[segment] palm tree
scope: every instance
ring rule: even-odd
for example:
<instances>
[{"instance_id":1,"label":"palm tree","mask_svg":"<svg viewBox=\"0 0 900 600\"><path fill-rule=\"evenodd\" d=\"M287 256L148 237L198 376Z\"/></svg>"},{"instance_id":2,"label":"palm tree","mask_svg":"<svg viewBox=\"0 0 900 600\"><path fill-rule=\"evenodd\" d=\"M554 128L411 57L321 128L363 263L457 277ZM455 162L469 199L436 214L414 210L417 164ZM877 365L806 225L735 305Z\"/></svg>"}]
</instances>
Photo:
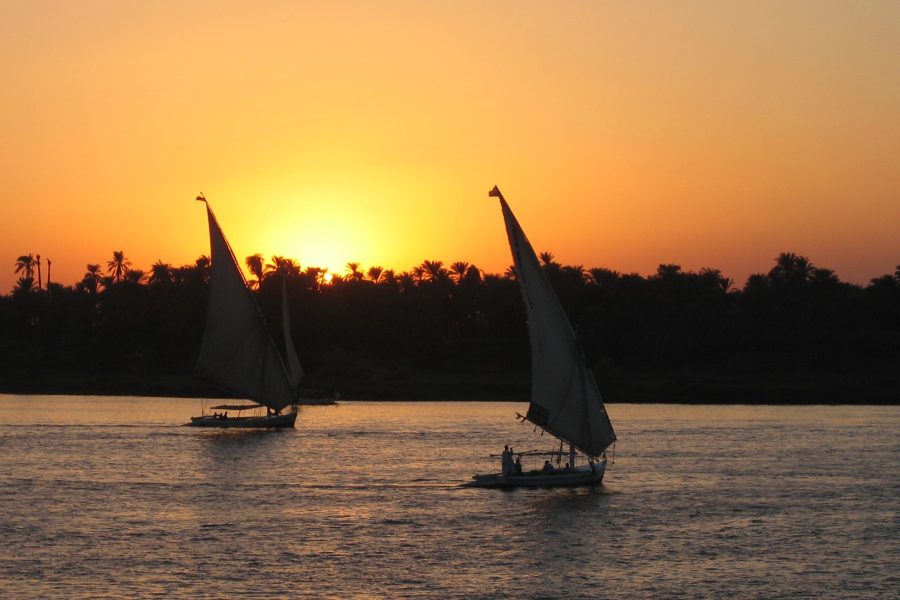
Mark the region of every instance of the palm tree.
<instances>
[{"instance_id":1,"label":"palm tree","mask_svg":"<svg viewBox=\"0 0 900 600\"><path fill-rule=\"evenodd\" d=\"M246 257L245 263L251 274L256 278L247 282L251 288L258 288L263 278L264 272L264 258L262 254L259 253Z\"/></svg>"},{"instance_id":2,"label":"palm tree","mask_svg":"<svg viewBox=\"0 0 900 600\"><path fill-rule=\"evenodd\" d=\"M415 266L409 274L411 277L414 283L418 284L424 280L425 269L421 266Z\"/></svg>"},{"instance_id":3,"label":"palm tree","mask_svg":"<svg viewBox=\"0 0 900 600\"><path fill-rule=\"evenodd\" d=\"M567 278L571 278L572 281L576 281L582 283L586 283L591 277L582 265L568 265L561 268L561 271L567 275Z\"/></svg>"},{"instance_id":4,"label":"palm tree","mask_svg":"<svg viewBox=\"0 0 900 600\"><path fill-rule=\"evenodd\" d=\"M458 286L462 281L464 277L465 277L470 265L464 261L457 261L452 263L450 267L450 276Z\"/></svg>"},{"instance_id":5,"label":"palm tree","mask_svg":"<svg viewBox=\"0 0 900 600\"><path fill-rule=\"evenodd\" d=\"M810 281L814 272L815 268L811 261L807 257L797 255L791 252L786 253L782 252L775 260L777 265L771 269L768 275L771 280L784 283L804 283Z\"/></svg>"},{"instance_id":6,"label":"palm tree","mask_svg":"<svg viewBox=\"0 0 900 600\"><path fill-rule=\"evenodd\" d=\"M482 279L482 274L480 269L476 266L470 264L467 268L464 276L463 281L473 284L477 284L481 283Z\"/></svg>"},{"instance_id":7,"label":"palm tree","mask_svg":"<svg viewBox=\"0 0 900 600\"><path fill-rule=\"evenodd\" d=\"M555 276L560 272L562 265L555 261L554 255L550 252L541 252L539 256L543 269L551 281L556 281Z\"/></svg>"},{"instance_id":8,"label":"palm tree","mask_svg":"<svg viewBox=\"0 0 900 600\"><path fill-rule=\"evenodd\" d=\"M702 279L711 283L711 285L719 289L723 292L728 293L732 288L734 283L733 279L724 276L719 269L711 268L701 268L699 275Z\"/></svg>"},{"instance_id":9,"label":"palm tree","mask_svg":"<svg viewBox=\"0 0 900 600\"><path fill-rule=\"evenodd\" d=\"M78 285L79 289L86 291L93 296L97 294L101 279L100 264L88 264L86 267L86 272L83 277L82 281Z\"/></svg>"},{"instance_id":10,"label":"palm tree","mask_svg":"<svg viewBox=\"0 0 900 600\"><path fill-rule=\"evenodd\" d=\"M421 279L421 272L418 276L414 272L404 271L397 275L396 276L396 280L402 291L407 291L412 289ZM416 267L413 271L417 269L421 269L420 267Z\"/></svg>"},{"instance_id":11,"label":"palm tree","mask_svg":"<svg viewBox=\"0 0 900 600\"><path fill-rule=\"evenodd\" d=\"M202 255L196 259L193 265L188 265L181 268L183 273L182 277L186 274L190 280L204 284L208 284L211 271L211 259L206 255Z\"/></svg>"},{"instance_id":12,"label":"palm tree","mask_svg":"<svg viewBox=\"0 0 900 600\"><path fill-rule=\"evenodd\" d=\"M443 266L443 261L437 261L425 260L421 265L425 275L426 275L428 280L432 282L443 281L448 279L448 271Z\"/></svg>"},{"instance_id":13,"label":"palm tree","mask_svg":"<svg viewBox=\"0 0 900 600\"><path fill-rule=\"evenodd\" d=\"M396 283L396 276L394 270L390 269L387 269L382 272L381 277L381 282L384 284L392 284Z\"/></svg>"},{"instance_id":14,"label":"palm tree","mask_svg":"<svg viewBox=\"0 0 900 600\"><path fill-rule=\"evenodd\" d=\"M13 293L16 295L21 295L30 293L33 289L34 285L34 281L33 277L22 276L18 278L16 287L14 288Z\"/></svg>"},{"instance_id":15,"label":"palm tree","mask_svg":"<svg viewBox=\"0 0 900 600\"><path fill-rule=\"evenodd\" d=\"M546 252L540 252L538 256L544 267L546 267L554 263L554 255L550 252L544 251Z\"/></svg>"},{"instance_id":16,"label":"palm tree","mask_svg":"<svg viewBox=\"0 0 900 600\"><path fill-rule=\"evenodd\" d=\"M113 259L107 262L107 271L113 278L114 282L119 282L126 274L132 264L131 261L124 257L124 251L118 250L113 252Z\"/></svg>"},{"instance_id":17,"label":"palm tree","mask_svg":"<svg viewBox=\"0 0 900 600\"><path fill-rule=\"evenodd\" d=\"M607 287L615 283L622 276L618 271L597 267L589 270L591 279L595 285L602 288Z\"/></svg>"},{"instance_id":18,"label":"palm tree","mask_svg":"<svg viewBox=\"0 0 900 600\"><path fill-rule=\"evenodd\" d=\"M30 252L29 254L18 257L15 267L14 273L22 273L24 278L33 278L35 266L34 257Z\"/></svg>"},{"instance_id":19,"label":"palm tree","mask_svg":"<svg viewBox=\"0 0 900 600\"><path fill-rule=\"evenodd\" d=\"M167 285L172 283L173 279L173 269L171 264L162 262L163 261L159 260L151 266L151 270L149 278L149 283L153 285Z\"/></svg>"},{"instance_id":20,"label":"palm tree","mask_svg":"<svg viewBox=\"0 0 900 600\"><path fill-rule=\"evenodd\" d=\"M346 267L347 271L350 278L355 281L362 281L364 277L363 273L360 270L360 263L356 262L347 262Z\"/></svg>"},{"instance_id":21,"label":"palm tree","mask_svg":"<svg viewBox=\"0 0 900 600\"><path fill-rule=\"evenodd\" d=\"M123 280L129 283L137 285L141 283L145 277L145 271L138 269L129 269L125 274Z\"/></svg>"},{"instance_id":22,"label":"palm tree","mask_svg":"<svg viewBox=\"0 0 900 600\"><path fill-rule=\"evenodd\" d=\"M379 266L373 266L368 269L367 274L369 278L372 282L377 284L380 280L384 271L383 267Z\"/></svg>"}]
</instances>

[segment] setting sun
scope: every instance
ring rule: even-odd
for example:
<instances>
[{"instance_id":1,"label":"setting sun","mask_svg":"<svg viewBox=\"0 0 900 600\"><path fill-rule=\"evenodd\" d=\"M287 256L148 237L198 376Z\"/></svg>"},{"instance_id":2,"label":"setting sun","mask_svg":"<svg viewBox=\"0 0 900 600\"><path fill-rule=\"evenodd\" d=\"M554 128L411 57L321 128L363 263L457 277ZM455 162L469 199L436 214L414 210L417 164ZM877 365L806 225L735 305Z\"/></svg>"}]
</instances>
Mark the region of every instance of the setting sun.
<instances>
[{"instance_id":1,"label":"setting sun","mask_svg":"<svg viewBox=\"0 0 900 600\"><path fill-rule=\"evenodd\" d=\"M158 260L183 265L208 252L202 215L190 201L202 189L218 214L237 254L289 255L303 264L341 272L348 261L405 270L425 259L465 260L499 273L509 265L497 214L483 194L500 183L539 246L566 262L649 274L661 263L718 267L741 284L750 273L769 268L779 251L797 251L859 283L894 269L899 251L893 224L900 222L899 76L900 36L897 4L813 2L772 5L686 3L647 6L607 3L523 6L514 2L387 5L363 0L337 5L274 0L259 8L223 1L213 13L202 4L70 3L48 10L40 3L5 3L0 28L0 71L10 92L0 100L6 142L0 149L2 252L9 266L0 272L0 288L13 288L15 257L32 252L52 259L54 281L70 284L81 278L88 263L104 263L119 248L142 270Z\"/></svg>"}]
</instances>

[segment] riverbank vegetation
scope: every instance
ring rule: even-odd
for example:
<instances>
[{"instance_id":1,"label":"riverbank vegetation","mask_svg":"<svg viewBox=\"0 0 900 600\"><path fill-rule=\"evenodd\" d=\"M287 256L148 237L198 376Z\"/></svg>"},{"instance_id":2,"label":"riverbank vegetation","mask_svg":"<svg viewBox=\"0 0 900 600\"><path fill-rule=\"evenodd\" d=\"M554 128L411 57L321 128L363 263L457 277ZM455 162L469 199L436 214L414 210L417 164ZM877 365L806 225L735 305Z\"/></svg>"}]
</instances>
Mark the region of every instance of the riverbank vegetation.
<instances>
[{"instance_id":1,"label":"riverbank vegetation","mask_svg":"<svg viewBox=\"0 0 900 600\"><path fill-rule=\"evenodd\" d=\"M691 272L667 263L648 276L558 263L550 253L540 254L543 267L575 329L580 344L608 401L689 402L900 402L900 268L861 286L841 281L831 269L817 267L805 257L783 252L769 270L750 276L741 288L715 268ZM529 351L525 312L513 272L488 275L469 263L427 260L404 273L350 262L343 274L301 265L291 258L247 256L250 285L280 342L282 276L287 282L295 343L307 373L304 386L325 389L338 387L344 397L399 399L526 399L529 387ZM14 289L0 299L0 392L217 395L191 374L203 332L209 274L209 258L178 267L159 261L145 271L133 267L123 251L116 251L108 262L87 265L82 280L73 285L35 281L36 259L24 254L13 265L20 277Z\"/></svg>"}]
</instances>

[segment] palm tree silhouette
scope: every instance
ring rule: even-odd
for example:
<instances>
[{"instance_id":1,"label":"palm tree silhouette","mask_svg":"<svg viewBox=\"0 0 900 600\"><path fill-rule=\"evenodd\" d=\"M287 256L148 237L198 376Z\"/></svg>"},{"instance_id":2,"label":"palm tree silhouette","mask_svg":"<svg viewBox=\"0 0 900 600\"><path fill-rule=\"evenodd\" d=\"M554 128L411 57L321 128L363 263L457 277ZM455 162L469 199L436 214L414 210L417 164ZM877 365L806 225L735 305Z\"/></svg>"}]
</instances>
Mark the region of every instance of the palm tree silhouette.
<instances>
[{"instance_id":1,"label":"palm tree silhouette","mask_svg":"<svg viewBox=\"0 0 900 600\"><path fill-rule=\"evenodd\" d=\"M14 294L19 295L26 294L30 293L33 289L34 285L34 281L33 277L22 276L18 278L16 286L13 291Z\"/></svg>"},{"instance_id":2,"label":"palm tree silhouette","mask_svg":"<svg viewBox=\"0 0 900 600\"><path fill-rule=\"evenodd\" d=\"M438 261L424 260L421 266L428 280L432 282L442 281L448 279L448 271L443 266L443 261Z\"/></svg>"},{"instance_id":3,"label":"palm tree silhouette","mask_svg":"<svg viewBox=\"0 0 900 600\"><path fill-rule=\"evenodd\" d=\"M360 263L356 262L348 262L346 265L349 277L355 281L362 281L364 277L363 273L360 270Z\"/></svg>"},{"instance_id":4,"label":"palm tree silhouette","mask_svg":"<svg viewBox=\"0 0 900 600\"><path fill-rule=\"evenodd\" d=\"M113 278L114 282L120 282L132 265L131 261L124 257L124 251L118 250L113 252L113 259L107 262L107 271Z\"/></svg>"},{"instance_id":5,"label":"palm tree silhouette","mask_svg":"<svg viewBox=\"0 0 900 600\"><path fill-rule=\"evenodd\" d=\"M18 274L18 273L22 272L24 278L33 278L35 266L34 257L30 252L29 254L18 257L15 267L14 273Z\"/></svg>"},{"instance_id":6,"label":"palm tree silhouette","mask_svg":"<svg viewBox=\"0 0 900 600\"><path fill-rule=\"evenodd\" d=\"M328 270L327 268L313 267L307 267L303 273L306 277L315 282L317 287L321 287L325 283Z\"/></svg>"},{"instance_id":7,"label":"palm tree silhouette","mask_svg":"<svg viewBox=\"0 0 900 600\"><path fill-rule=\"evenodd\" d=\"M100 264L88 264L86 267L86 272L78 285L79 289L86 291L93 296L97 294L101 280Z\"/></svg>"},{"instance_id":8,"label":"palm tree silhouette","mask_svg":"<svg viewBox=\"0 0 900 600\"><path fill-rule=\"evenodd\" d=\"M244 262L255 279L248 281L248 285L253 289L259 288L264 275L264 258L262 254L258 253L247 257Z\"/></svg>"},{"instance_id":9,"label":"palm tree silhouette","mask_svg":"<svg viewBox=\"0 0 900 600\"><path fill-rule=\"evenodd\" d=\"M124 276L123 281L136 285L141 284L145 277L145 271L138 269L129 269Z\"/></svg>"},{"instance_id":10,"label":"palm tree silhouette","mask_svg":"<svg viewBox=\"0 0 900 600\"><path fill-rule=\"evenodd\" d=\"M282 257L283 256L272 256L271 262L266 265L265 269L266 273L266 277L277 274L284 275L290 277L298 277L301 272L300 265L295 259Z\"/></svg>"},{"instance_id":11,"label":"palm tree silhouette","mask_svg":"<svg viewBox=\"0 0 900 600\"><path fill-rule=\"evenodd\" d=\"M538 257L544 267L548 267L552 264L560 264L555 262L555 256L551 252L545 251L539 253Z\"/></svg>"},{"instance_id":12,"label":"palm tree silhouette","mask_svg":"<svg viewBox=\"0 0 900 600\"><path fill-rule=\"evenodd\" d=\"M815 268L811 261L806 257L797 255L791 252L782 252L775 260L777 265L771 269L768 275L771 280L776 282L792 284L804 283L810 281L815 270Z\"/></svg>"},{"instance_id":13,"label":"palm tree silhouette","mask_svg":"<svg viewBox=\"0 0 900 600\"><path fill-rule=\"evenodd\" d=\"M153 285L167 285L173 283L173 269L171 264L162 262L163 261L159 260L151 266L151 270L149 278L149 283Z\"/></svg>"},{"instance_id":14,"label":"palm tree silhouette","mask_svg":"<svg viewBox=\"0 0 900 600\"><path fill-rule=\"evenodd\" d=\"M731 289L734 283L733 279L724 276L719 269L711 268L702 268L699 273L700 278L710 282L722 291L728 293Z\"/></svg>"},{"instance_id":15,"label":"palm tree silhouette","mask_svg":"<svg viewBox=\"0 0 900 600\"><path fill-rule=\"evenodd\" d=\"M367 274L369 278L372 282L377 284L380 280L384 271L383 267L379 266L373 266L368 269Z\"/></svg>"},{"instance_id":16,"label":"palm tree silhouette","mask_svg":"<svg viewBox=\"0 0 900 600\"><path fill-rule=\"evenodd\" d=\"M464 261L457 261L452 263L449 270L451 279L458 285L462 282L467 272L470 265Z\"/></svg>"}]
</instances>

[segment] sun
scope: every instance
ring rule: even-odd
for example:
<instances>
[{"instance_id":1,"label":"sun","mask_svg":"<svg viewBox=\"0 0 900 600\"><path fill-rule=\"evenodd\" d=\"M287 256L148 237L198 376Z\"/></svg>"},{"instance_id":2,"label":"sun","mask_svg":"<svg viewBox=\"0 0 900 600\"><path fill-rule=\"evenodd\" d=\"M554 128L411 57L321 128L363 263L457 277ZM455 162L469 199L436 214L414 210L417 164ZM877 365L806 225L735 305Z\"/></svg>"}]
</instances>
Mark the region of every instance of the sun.
<instances>
[{"instance_id":1,"label":"sun","mask_svg":"<svg viewBox=\"0 0 900 600\"><path fill-rule=\"evenodd\" d=\"M326 272L323 276L323 280L326 285L331 283L333 279L334 275L330 272Z\"/></svg>"}]
</instances>

